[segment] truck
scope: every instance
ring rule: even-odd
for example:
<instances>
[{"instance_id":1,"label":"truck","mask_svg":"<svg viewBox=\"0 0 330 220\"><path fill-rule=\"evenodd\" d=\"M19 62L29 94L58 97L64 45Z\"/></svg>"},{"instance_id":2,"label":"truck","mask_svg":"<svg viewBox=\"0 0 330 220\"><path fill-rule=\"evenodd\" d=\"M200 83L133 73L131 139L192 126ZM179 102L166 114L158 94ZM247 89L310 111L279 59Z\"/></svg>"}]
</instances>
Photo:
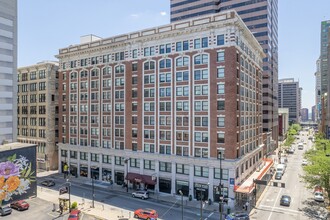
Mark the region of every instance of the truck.
<instances>
[{"instance_id":1,"label":"truck","mask_svg":"<svg viewBox=\"0 0 330 220\"><path fill-rule=\"evenodd\" d=\"M279 173L281 173L283 175L285 171L286 165L284 164L278 164L276 168L276 172Z\"/></svg>"}]
</instances>

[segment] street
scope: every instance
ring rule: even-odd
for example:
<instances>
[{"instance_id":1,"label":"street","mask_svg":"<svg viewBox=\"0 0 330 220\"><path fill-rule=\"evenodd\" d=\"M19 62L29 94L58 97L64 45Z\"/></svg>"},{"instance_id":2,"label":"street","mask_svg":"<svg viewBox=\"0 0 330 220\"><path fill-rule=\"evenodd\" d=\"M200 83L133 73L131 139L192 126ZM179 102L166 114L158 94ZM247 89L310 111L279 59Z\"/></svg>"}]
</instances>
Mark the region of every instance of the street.
<instances>
[{"instance_id":1,"label":"street","mask_svg":"<svg viewBox=\"0 0 330 220\"><path fill-rule=\"evenodd\" d=\"M131 211L131 217L133 217L133 213L135 209L142 208L148 208L155 209L159 215L159 219L169 220L178 219L182 219L181 201L177 199L177 202L170 203L168 202L150 198L146 200L142 200L137 198L132 198L130 193L128 194L125 192L99 188L95 186L95 206L101 206L104 204L115 206L123 210L124 215ZM71 191L71 203L75 201L80 205L83 201L92 200L92 187L88 185L83 182L79 183L72 182ZM200 208L194 208L186 206L186 202L184 202L183 219L185 220L200 219ZM62 178L53 179L56 183L55 187L48 188L44 188L42 192L47 192L51 196L58 196L58 188L66 181ZM203 209L203 220L208 220L219 219L219 212L211 212ZM38 179L38 183L45 179L49 179L49 177L43 177ZM92 203L88 203L83 207L90 207ZM83 219L89 218L86 214ZM103 211L107 211L105 207ZM111 212L110 208L108 212Z\"/></svg>"},{"instance_id":2,"label":"street","mask_svg":"<svg viewBox=\"0 0 330 220\"><path fill-rule=\"evenodd\" d=\"M300 140L296 140L294 145L295 147L295 152L288 155L288 161L286 170L281 180L273 180L273 181L285 183L285 188L276 187L268 185L263 195L262 196L258 206L251 215L251 219L277 220L281 219L290 220L297 220L318 219L322 219L322 213L325 209L324 204L314 201L312 191L311 189L307 189L304 183L300 177L303 173L302 165L303 153L312 147L312 142L308 138L306 131L301 131ZM287 195L291 196L291 203L289 207L284 206L280 206L280 199L282 195ZM298 150L297 145L298 142L303 142L307 143L303 150Z\"/></svg>"}]
</instances>

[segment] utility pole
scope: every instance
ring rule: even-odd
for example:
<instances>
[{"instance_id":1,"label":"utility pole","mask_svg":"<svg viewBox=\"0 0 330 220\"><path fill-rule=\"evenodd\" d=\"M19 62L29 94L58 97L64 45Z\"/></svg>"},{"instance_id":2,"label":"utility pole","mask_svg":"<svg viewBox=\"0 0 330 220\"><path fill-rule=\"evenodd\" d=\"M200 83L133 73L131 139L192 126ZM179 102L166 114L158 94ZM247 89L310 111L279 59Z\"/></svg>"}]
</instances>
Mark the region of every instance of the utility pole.
<instances>
[{"instance_id":1,"label":"utility pole","mask_svg":"<svg viewBox=\"0 0 330 220\"><path fill-rule=\"evenodd\" d=\"M94 178L92 178L92 208L95 208L94 203L95 198L93 197L95 197L94 184Z\"/></svg>"}]
</instances>

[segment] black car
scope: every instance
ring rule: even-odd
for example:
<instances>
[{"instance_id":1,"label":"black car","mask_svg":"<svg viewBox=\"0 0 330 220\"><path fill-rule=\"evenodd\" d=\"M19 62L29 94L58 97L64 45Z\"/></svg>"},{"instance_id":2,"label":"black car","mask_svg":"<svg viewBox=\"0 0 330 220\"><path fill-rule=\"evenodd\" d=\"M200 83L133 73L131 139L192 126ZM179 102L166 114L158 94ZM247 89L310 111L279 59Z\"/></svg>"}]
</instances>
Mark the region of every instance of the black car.
<instances>
[{"instance_id":1,"label":"black car","mask_svg":"<svg viewBox=\"0 0 330 220\"><path fill-rule=\"evenodd\" d=\"M43 181L42 180L41 185L49 187L51 187L55 185L55 182L52 180L44 180L46 181Z\"/></svg>"},{"instance_id":2,"label":"black car","mask_svg":"<svg viewBox=\"0 0 330 220\"><path fill-rule=\"evenodd\" d=\"M8 205L4 205L6 206L0 206L0 215L3 216L11 214L12 210L10 206Z\"/></svg>"},{"instance_id":3,"label":"black car","mask_svg":"<svg viewBox=\"0 0 330 220\"><path fill-rule=\"evenodd\" d=\"M281 180L282 176L282 173L278 172L276 172L275 177L276 180Z\"/></svg>"},{"instance_id":4,"label":"black car","mask_svg":"<svg viewBox=\"0 0 330 220\"><path fill-rule=\"evenodd\" d=\"M280 200L280 205L286 206L290 206L291 201L291 197L287 195L282 195L281 199Z\"/></svg>"}]
</instances>

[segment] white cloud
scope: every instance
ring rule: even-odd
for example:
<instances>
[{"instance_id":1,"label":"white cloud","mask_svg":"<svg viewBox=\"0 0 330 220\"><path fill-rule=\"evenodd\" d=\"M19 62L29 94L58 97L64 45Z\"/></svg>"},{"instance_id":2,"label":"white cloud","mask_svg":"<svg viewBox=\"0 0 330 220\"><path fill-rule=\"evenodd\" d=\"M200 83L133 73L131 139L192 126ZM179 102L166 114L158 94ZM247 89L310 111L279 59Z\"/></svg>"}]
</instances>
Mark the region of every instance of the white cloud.
<instances>
[{"instance_id":1,"label":"white cloud","mask_svg":"<svg viewBox=\"0 0 330 220\"><path fill-rule=\"evenodd\" d=\"M141 16L138 14L131 14L130 16L134 18L139 18Z\"/></svg>"},{"instance_id":2,"label":"white cloud","mask_svg":"<svg viewBox=\"0 0 330 220\"><path fill-rule=\"evenodd\" d=\"M160 12L161 17L162 16L166 16L167 13L165 12Z\"/></svg>"}]
</instances>

